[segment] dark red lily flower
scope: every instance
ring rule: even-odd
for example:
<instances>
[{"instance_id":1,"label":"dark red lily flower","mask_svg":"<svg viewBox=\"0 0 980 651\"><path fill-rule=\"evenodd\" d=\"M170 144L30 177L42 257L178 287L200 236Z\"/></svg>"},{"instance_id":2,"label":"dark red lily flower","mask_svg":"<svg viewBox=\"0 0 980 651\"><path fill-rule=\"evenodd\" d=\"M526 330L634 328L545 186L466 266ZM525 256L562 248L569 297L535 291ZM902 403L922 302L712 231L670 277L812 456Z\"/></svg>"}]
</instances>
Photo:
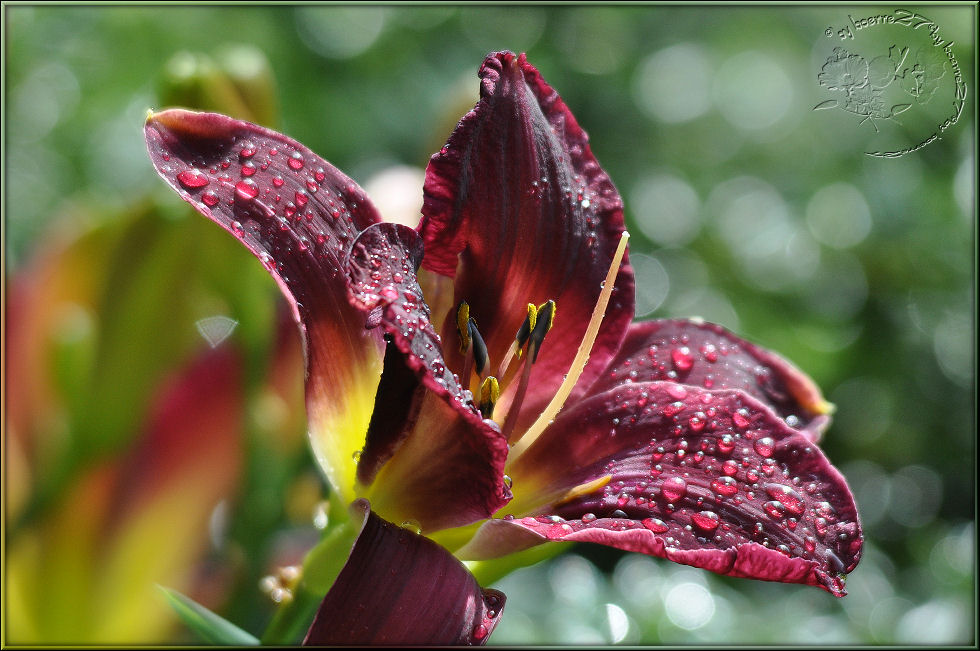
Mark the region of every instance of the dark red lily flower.
<instances>
[{"instance_id":1,"label":"dark red lily flower","mask_svg":"<svg viewBox=\"0 0 980 651\"><path fill-rule=\"evenodd\" d=\"M336 491L349 500L364 496L377 514L395 523L413 522L426 534L485 520L470 541L453 545L459 558L486 559L552 540L583 540L646 553L735 576L813 584L843 596L843 575L857 565L862 539L854 501L844 480L815 444L828 422L829 407L814 384L792 365L716 326L693 320L633 323L633 284L619 195L591 153L586 135L560 98L523 56L505 52L488 55L480 71L482 98L428 165L422 221L418 230L383 222L358 185L305 147L275 132L219 115L170 110L147 117L148 151L159 173L188 203L236 236L263 261L291 302L306 342L308 415L315 454Z\"/></svg>"}]
</instances>

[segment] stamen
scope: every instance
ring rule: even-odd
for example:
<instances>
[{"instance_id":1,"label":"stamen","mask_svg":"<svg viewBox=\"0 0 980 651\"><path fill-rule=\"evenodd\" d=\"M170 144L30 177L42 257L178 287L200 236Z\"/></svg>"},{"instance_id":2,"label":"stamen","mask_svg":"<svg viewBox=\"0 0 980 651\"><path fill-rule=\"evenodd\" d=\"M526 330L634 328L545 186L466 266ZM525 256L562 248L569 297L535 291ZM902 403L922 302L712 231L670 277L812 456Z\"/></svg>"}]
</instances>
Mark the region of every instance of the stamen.
<instances>
[{"instance_id":1,"label":"stamen","mask_svg":"<svg viewBox=\"0 0 980 651\"><path fill-rule=\"evenodd\" d=\"M457 307L456 322L457 331L460 339L460 354L467 355L471 343L469 332L469 323L470 319L468 302L462 300Z\"/></svg>"},{"instance_id":2,"label":"stamen","mask_svg":"<svg viewBox=\"0 0 980 651\"><path fill-rule=\"evenodd\" d=\"M536 358L541 345L546 334L549 332L553 325L556 307L554 300L549 300L537 308L537 317L536 322L530 334L529 353L533 350L532 362L536 362Z\"/></svg>"},{"instance_id":3,"label":"stamen","mask_svg":"<svg viewBox=\"0 0 980 651\"><path fill-rule=\"evenodd\" d=\"M521 350L519 346L519 343L516 339L511 345L505 355L497 373L497 377L504 378L512 360L514 359L515 355L519 358L521 355Z\"/></svg>"},{"instance_id":4,"label":"stamen","mask_svg":"<svg viewBox=\"0 0 980 651\"><path fill-rule=\"evenodd\" d=\"M482 377L483 372L488 362L488 351L485 343L474 319L470 318L468 324L468 331L472 344L472 355L475 362L477 375ZM468 383L469 379L468 375L464 378Z\"/></svg>"},{"instance_id":5,"label":"stamen","mask_svg":"<svg viewBox=\"0 0 980 651\"><path fill-rule=\"evenodd\" d=\"M492 418L494 407L499 398L500 392L499 384L496 377L492 376L488 376L481 384L479 409L484 418L488 419Z\"/></svg>"},{"instance_id":6,"label":"stamen","mask_svg":"<svg viewBox=\"0 0 980 651\"><path fill-rule=\"evenodd\" d=\"M498 370L497 377L503 379L514 357L521 358L523 346L526 344L535 325L537 317L537 309L533 304L527 303L527 316L518 331L515 338L504 357Z\"/></svg>"},{"instance_id":7,"label":"stamen","mask_svg":"<svg viewBox=\"0 0 980 651\"><path fill-rule=\"evenodd\" d=\"M508 442L516 424L529 382L532 366L532 361L530 358L534 354L530 354L524 361L524 365L523 370L518 388L508 410L502 429L502 435Z\"/></svg>"},{"instance_id":8,"label":"stamen","mask_svg":"<svg viewBox=\"0 0 980 651\"><path fill-rule=\"evenodd\" d=\"M554 300L550 300L534 309L534 323L527 338L528 342L528 354L524 361L524 367L520 383L509 408L502 431L504 437L508 439L514 428L527 390L532 365L536 360L540 346L545 336L553 325L556 305ZM529 315L533 306L529 305Z\"/></svg>"},{"instance_id":9,"label":"stamen","mask_svg":"<svg viewBox=\"0 0 980 651\"><path fill-rule=\"evenodd\" d=\"M537 315L538 309L532 303L527 303L527 317L519 329L515 339L518 351L517 354L519 358L521 355L521 350L527 341L536 324Z\"/></svg>"},{"instance_id":10,"label":"stamen","mask_svg":"<svg viewBox=\"0 0 980 651\"><path fill-rule=\"evenodd\" d=\"M508 457L508 464L517 458L533 444L559 412L576 384L587 363L607 307L622 260L625 254L629 237L628 231L624 231L612 260L583 339L563 381L548 405L519 441L514 444Z\"/></svg>"}]
</instances>

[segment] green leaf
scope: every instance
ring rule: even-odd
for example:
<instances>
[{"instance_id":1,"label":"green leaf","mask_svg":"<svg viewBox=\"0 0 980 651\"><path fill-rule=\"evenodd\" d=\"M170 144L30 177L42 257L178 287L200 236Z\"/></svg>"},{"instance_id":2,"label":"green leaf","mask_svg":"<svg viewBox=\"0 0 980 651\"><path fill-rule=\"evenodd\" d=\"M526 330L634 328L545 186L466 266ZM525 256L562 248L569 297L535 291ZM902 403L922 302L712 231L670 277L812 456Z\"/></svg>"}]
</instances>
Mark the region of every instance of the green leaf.
<instances>
[{"instance_id":1,"label":"green leaf","mask_svg":"<svg viewBox=\"0 0 980 651\"><path fill-rule=\"evenodd\" d=\"M211 644L238 646L258 646L261 642L255 637L231 623L184 595L174 590L158 585L167 600L187 626L192 631L204 642Z\"/></svg>"},{"instance_id":2,"label":"green leaf","mask_svg":"<svg viewBox=\"0 0 980 651\"><path fill-rule=\"evenodd\" d=\"M361 523L350 520L346 507L337 500L333 493L330 504L331 523L316 546L309 551L304 559L302 579L294 592L294 600L282 604L262 636L262 643L272 645L294 645L301 642L320 604L346 563L354 542L360 532Z\"/></svg>"}]
</instances>

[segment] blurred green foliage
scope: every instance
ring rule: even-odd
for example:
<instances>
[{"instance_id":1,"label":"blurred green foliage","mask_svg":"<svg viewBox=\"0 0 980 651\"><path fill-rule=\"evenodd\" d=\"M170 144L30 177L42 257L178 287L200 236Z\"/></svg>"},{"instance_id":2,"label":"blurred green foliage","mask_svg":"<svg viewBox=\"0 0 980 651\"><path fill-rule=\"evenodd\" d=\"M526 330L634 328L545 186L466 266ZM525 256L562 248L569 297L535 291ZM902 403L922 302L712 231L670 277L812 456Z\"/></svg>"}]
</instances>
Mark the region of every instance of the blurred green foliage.
<instances>
[{"instance_id":1,"label":"blurred green foliage","mask_svg":"<svg viewBox=\"0 0 980 651\"><path fill-rule=\"evenodd\" d=\"M265 354L275 287L244 251L226 251L219 233L176 202L150 168L140 133L145 110L176 103L224 111L283 130L364 183L392 165L424 166L477 96L476 70L490 49L525 51L591 135L593 150L624 196L643 317L700 315L780 352L812 375L839 409L822 445L856 493L867 539L865 558L848 580L850 596L838 601L815 589L729 579L596 547L576 547L573 554L512 574L497 585L508 594L507 613L490 643L975 643L975 272L976 266L975 5L920 8L952 45L968 90L966 111L939 140L894 160L865 155L886 140L912 146L915 133L949 112L949 95L874 126L842 110L812 110L833 95L817 78L835 46L871 59L897 44L915 49L929 40L924 30L865 29L844 40L836 32L869 11L837 7L379 7L93 7L5 5L5 272L9 281L67 223L117 223L131 241L108 264L95 376L65 377L79 403L77 436L60 461L69 482L74 463L122 444L160 373L194 346L193 319L227 313L242 324L234 337L255 361ZM274 608L256 585L282 547L315 540L315 531L290 518L290 500L309 501L312 460L273 454L254 436L248 439L246 487L231 513L237 581L221 612L257 636ZM948 93L954 72L949 69L937 93Z\"/></svg>"}]
</instances>

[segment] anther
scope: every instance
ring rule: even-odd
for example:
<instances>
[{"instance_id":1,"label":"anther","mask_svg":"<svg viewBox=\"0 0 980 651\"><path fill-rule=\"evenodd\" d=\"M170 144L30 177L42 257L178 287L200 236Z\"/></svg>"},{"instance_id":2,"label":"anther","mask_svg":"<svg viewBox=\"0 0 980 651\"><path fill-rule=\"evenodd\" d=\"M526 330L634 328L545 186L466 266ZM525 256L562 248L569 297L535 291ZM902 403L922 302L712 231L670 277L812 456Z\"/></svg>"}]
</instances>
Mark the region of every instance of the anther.
<instances>
[{"instance_id":1,"label":"anther","mask_svg":"<svg viewBox=\"0 0 980 651\"><path fill-rule=\"evenodd\" d=\"M537 315L538 310L532 303L527 303L527 316L519 329L515 338L516 346L516 354L519 359L522 354L522 350L536 325Z\"/></svg>"},{"instance_id":2,"label":"anther","mask_svg":"<svg viewBox=\"0 0 980 651\"><path fill-rule=\"evenodd\" d=\"M474 319L470 318L468 322L468 333L471 340L472 348L472 354L475 364L477 375L482 376L489 359L486 345L478 329Z\"/></svg>"},{"instance_id":3,"label":"anther","mask_svg":"<svg viewBox=\"0 0 980 651\"><path fill-rule=\"evenodd\" d=\"M532 353L531 358L532 363L536 361L538 352L546 334L549 332L553 325L556 307L555 300L549 300L537 308L536 313L536 322L530 334L529 353Z\"/></svg>"},{"instance_id":4,"label":"anther","mask_svg":"<svg viewBox=\"0 0 980 651\"><path fill-rule=\"evenodd\" d=\"M519 329L513 341L504 356L498 369L497 376L503 380L506 378L506 373L510 365L514 358L521 359L523 352L523 348L527 342L536 323L537 317L537 309L534 304L527 303L527 315Z\"/></svg>"},{"instance_id":5,"label":"anther","mask_svg":"<svg viewBox=\"0 0 980 651\"><path fill-rule=\"evenodd\" d=\"M493 376L489 376L481 383L479 409L484 418L492 418L494 407L499 398L500 392L499 384L497 378Z\"/></svg>"},{"instance_id":6,"label":"anther","mask_svg":"<svg viewBox=\"0 0 980 651\"><path fill-rule=\"evenodd\" d=\"M466 355L469 349L471 342L469 331L469 323L470 319L469 312L469 306L465 301L461 301L457 307L456 322L457 331L460 339L460 353Z\"/></svg>"}]
</instances>

